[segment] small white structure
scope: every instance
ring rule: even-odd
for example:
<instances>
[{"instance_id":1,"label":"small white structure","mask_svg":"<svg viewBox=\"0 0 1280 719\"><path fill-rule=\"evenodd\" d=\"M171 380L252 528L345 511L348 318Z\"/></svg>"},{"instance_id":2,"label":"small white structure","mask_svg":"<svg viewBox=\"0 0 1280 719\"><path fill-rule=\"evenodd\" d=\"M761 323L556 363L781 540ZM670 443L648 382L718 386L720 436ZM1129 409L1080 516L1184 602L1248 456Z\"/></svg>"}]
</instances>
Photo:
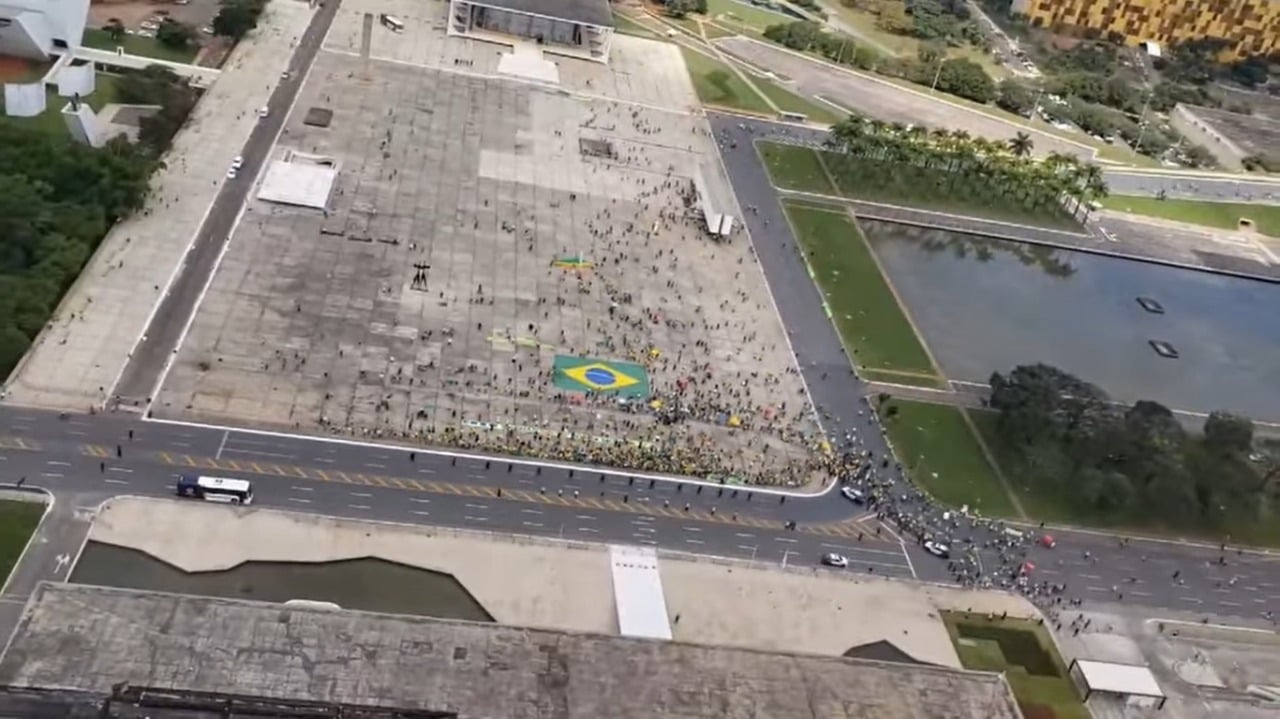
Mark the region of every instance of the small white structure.
<instances>
[{"instance_id":1,"label":"small white structure","mask_svg":"<svg viewBox=\"0 0 1280 719\"><path fill-rule=\"evenodd\" d=\"M1148 667L1144 666L1101 661L1076 659L1070 665L1069 674L1083 691L1086 703L1095 692L1123 698L1125 702L1147 707L1163 708L1166 696Z\"/></svg>"},{"instance_id":2,"label":"small white structure","mask_svg":"<svg viewBox=\"0 0 1280 719\"><path fill-rule=\"evenodd\" d=\"M47 105L46 91L42 82L33 83L8 83L4 84L5 115L15 117L36 117L46 111Z\"/></svg>"},{"instance_id":3,"label":"small white structure","mask_svg":"<svg viewBox=\"0 0 1280 719\"><path fill-rule=\"evenodd\" d=\"M62 67L56 77L58 95L67 98L78 96L85 97L91 95L96 88L96 69L93 62L82 64Z\"/></svg>"},{"instance_id":4,"label":"small white structure","mask_svg":"<svg viewBox=\"0 0 1280 719\"><path fill-rule=\"evenodd\" d=\"M702 213L708 232L714 236L723 237L728 236L733 231L735 218L727 211L732 207L727 188L715 166L709 161L704 161L697 167L693 180L699 208Z\"/></svg>"},{"instance_id":5,"label":"small white structure","mask_svg":"<svg viewBox=\"0 0 1280 719\"><path fill-rule=\"evenodd\" d=\"M512 36L535 41L543 51L600 62L608 62L614 27L612 11L608 0L451 0L447 29L448 34L495 42L504 42L502 36Z\"/></svg>"},{"instance_id":6,"label":"small white structure","mask_svg":"<svg viewBox=\"0 0 1280 719\"><path fill-rule=\"evenodd\" d=\"M105 144L106 139L102 124L93 109L76 97L60 111L74 141L96 148Z\"/></svg>"},{"instance_id":7,"label":"small white structure","mask_svg":"<svg viewBox=\"0 0 1280 719\"><path fill-rule=\"evenodd\" d=\"M46 60L52 55L74 50L80 46L85 28L90 0L0 0L0 54L40 61Z\"/></svg>"},{"instance_id":8,"label":"small white structure","mask_svg":"<svg viewBox=\"0 0 1280 719\"><path fill-rule=\"evenodd\" d=\"M619 631L622 636L670 640L672 636L658 564L657 552L650 548L619 545L610 545L610 560Z\"/></svg>"},{"instance_id":9,"label":"small white structure","mask_svg":"<svg viewBox=\"0 0 1280 719\"><path fill-rule=\"evenodd\" d=\"M1154 58L1158 58L1162 57L1162 52L1160 44L1154 41L1148 40L1142 42L1141 46L1148 56Z\"/></svg>"},{"instance_id":10,"label":"small white structure","mask_svg":"<svg viewBox=\"0 0 1280 719\"><path fill-rule=\"evenodd\" d=\"M337 165L330 160L289 151L282 160L272 161L258 191L257 198L270 202L326 210L338 172Z\"/></svg>"}]
</instances>

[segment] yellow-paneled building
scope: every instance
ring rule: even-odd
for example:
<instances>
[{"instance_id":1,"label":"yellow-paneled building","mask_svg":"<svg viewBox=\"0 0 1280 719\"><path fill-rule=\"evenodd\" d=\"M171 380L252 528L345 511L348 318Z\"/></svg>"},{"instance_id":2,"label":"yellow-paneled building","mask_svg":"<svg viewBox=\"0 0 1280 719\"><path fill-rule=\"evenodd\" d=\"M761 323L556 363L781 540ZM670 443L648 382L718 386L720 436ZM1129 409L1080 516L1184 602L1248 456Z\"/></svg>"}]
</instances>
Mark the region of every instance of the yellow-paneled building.
<instances>
[{"instance_id":1,"label":"yellow-paneled building","mask_svg":"<svg viewBox=\"0 0 1280 719\"><path fill-rule=\"evenodd\" d=\"M1063 32L1122 41L1132 46L1150 40L1166 47L1185 41L1207 38L1227 40L1231 45L1223 52L1224 58L1238 58L1253 55L1267 55L1280 51L1280 0L1013 0L1012 12L1026 17L1033 25Z\"/></svg>"}]
</instances>

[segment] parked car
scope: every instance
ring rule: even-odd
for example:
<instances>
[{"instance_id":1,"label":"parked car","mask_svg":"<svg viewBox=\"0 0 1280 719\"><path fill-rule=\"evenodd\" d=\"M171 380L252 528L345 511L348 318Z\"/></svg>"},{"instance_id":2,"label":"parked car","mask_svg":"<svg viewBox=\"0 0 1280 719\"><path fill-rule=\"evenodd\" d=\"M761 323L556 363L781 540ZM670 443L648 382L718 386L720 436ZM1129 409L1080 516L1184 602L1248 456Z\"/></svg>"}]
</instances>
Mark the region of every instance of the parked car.
<instances>
[{"instance_id":1,"label":"parked car","mask_svg":"<svg viewBox=\"0 0 1280 719\"><path fill-rule=\"evenodd\" d=\"M231 166L231 170L238 170L244 165L244 160L242 156L238 155L233 159Z\"/></svg>"}]
</instances>

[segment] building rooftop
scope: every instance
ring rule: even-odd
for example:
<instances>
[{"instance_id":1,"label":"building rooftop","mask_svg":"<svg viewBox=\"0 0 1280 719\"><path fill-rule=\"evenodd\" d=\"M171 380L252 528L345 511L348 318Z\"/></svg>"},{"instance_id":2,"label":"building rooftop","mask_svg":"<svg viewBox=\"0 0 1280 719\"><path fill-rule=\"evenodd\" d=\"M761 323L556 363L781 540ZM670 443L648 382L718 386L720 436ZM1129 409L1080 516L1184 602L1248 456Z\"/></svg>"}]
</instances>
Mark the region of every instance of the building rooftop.
<instances>
[{"instance_id":1,"label":"building rooftop","mask_svg":"<svg viewBox=\"0 0 1280 719\"><path fill-rule=\"evenodd\" d=\"M108 695L120 683L164 689L455 712L459 718L500 717L507 719L640 718L899 719L1016 719L1020 716L1003 677L991 674L849 659L719 648L663 641L570 633L367 613L305 609L264 603L47 583L36 589L0 666L0 685Z\"/></svg>"},{"instance_id":2,"label":"building rooftop","mask_svg":"<svg viewBox=\"0 0 1280 719\"><path fill-rule=\"evenodd\" d=\"M612 10L607 0L471 0L474 4L503 9L531 15L536 15L601 27L614 27Z\"/></svg>"},{"instance_id":3,"label":"building rooftop","mask_svg":"<svg viewBox=\"0 0 1280 719\"><path fill-rule=\"evenodd\" d=\"M1280 146L1280 121L1263 116L1248 115L1224 110L1191 105L1186 105L1187 109L1211 126L1215 131L1235 144L1248 155L1274 153Z\"/></svg>"}]
</instances>

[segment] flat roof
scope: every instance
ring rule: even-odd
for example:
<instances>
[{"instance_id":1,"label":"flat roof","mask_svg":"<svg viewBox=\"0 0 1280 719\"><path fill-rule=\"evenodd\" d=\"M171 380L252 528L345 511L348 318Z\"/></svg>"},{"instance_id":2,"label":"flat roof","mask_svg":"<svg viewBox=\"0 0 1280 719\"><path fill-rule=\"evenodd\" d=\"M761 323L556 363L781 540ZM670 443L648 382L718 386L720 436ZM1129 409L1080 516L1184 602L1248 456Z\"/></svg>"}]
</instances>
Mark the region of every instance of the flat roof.
<instances>
[{"instance_id":1,"label":"flat roof","mask_svg":"<svg viewBox=\"0 0 1280 719\"><path fill-rule=\"evenodd\" d=\"M302 160L291 161L284 160L273 160L269 166L268 170L259 187L257 199L284 204L325 210L339 171L335 167Z\"/></svg>"},{"instance_id":2,"label":"flat roof","mask_svg":"<svg viewBox=\"0 0 1280 719\"><path fill-rule=\"evenodd\" d=\"M611 571L619 631L623 636L670 640L672 635L658 563L657 551L650 547L636 547L621 545L610 545Z\"/></svg>"},{"instance_id":3,"label":"flat roof","mask_svg":"<svg viewBox=\"0 0 1280 719\"><path fill-rule=\"evenodd\" d=\"M673 642L345 611L318 611L275 604L51 583L38 585L0 663L0 685L108 693L121 682L144 686L278 698L456 711L460 718L554 716L564 719L750 718L795 719L962 717L1020 719L1006 681L997 674L839 658L722 648Z\"/></svg>"},{"instance_id":4,"label":"flat roof","mask_svg":"<svg viewBox=\"0 0 1280 719\"><path fill-rule=\"evenodd\" d=\"M1148 667L1144 666L1092 660L1077 660L1074 664L1078 667L1082 678L1090 690L1116 694L1164 698L1165 694L1158 684L1153 674Z\"/></svg>"},{"instance_id":5,"label":"flat roof","mask_svg":"<svg viewBox=\"0 0 1280 719\"><path fill-rule=\"evenodd\" d=\"M614 27L613 14L608 0L472 0L472 4L501 9L531 15L535 15L602 27Z\"/></svg>"}]
</instances>

